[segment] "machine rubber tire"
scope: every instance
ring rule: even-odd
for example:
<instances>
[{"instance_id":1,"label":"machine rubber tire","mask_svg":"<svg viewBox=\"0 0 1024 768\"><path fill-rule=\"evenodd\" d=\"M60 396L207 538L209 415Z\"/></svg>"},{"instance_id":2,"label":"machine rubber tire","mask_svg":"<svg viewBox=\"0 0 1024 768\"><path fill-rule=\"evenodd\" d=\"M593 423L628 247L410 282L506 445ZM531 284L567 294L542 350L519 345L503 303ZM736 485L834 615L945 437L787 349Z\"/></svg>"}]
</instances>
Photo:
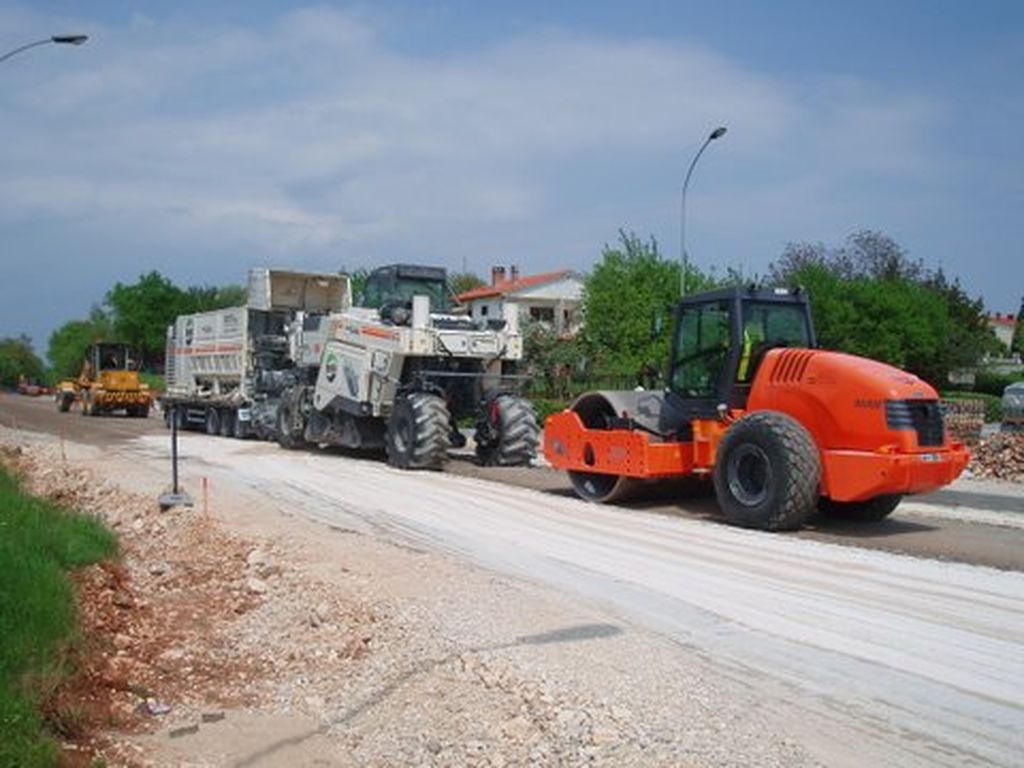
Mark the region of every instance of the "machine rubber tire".
<instances>
[{"instance_id":1,"label":"machine rubber tire","mask_svg":"<svg viewBox=\"0 0 1024 768\"><path fill-rule=\"evenodd\" d=\"M230 409L221 409L219 413L220 425L219 435L223 437L232 437L234 433L234 428L235 412Z\"/></svg>"},{"instance_id":2,"label":"machine rubber tire","mask_svg":"<svg viewBox=\"0 0 1024 768\"><path fill-rule=\"evenodd\" d=\"M206 411L205 424L205 430L208 435L215 436L220 433L220 414L217 408L210 408Z\"/></svg>"},{"instance_id":3,"label":"machine rubber tire","mask_svg":"<svg viewBox=\"0 0 1024 768\"><path fill-rule=\"evenodd\" d=\"M447 459L447 454L450 444L450 417L444 399L437 395L425 392L413 392L397 399L389 421L385 438L388 462L392 466L404 469L439 469Z\"/></svg>"},{"instance_id":4,"label":"machine rubber tire","mask_svg":"<svg viewBox=\"0 0 1024 768\"><path fill-rule=\"evenodd\" d=\"M881 495L868 500L856 502L837 502L823 497L819 500L818 509L823 515L833 518L853 520L864 522L878 522L889 516L897 507L902 499L902 495L898 494Z\"/></svg>"},{"instance_id":5,"label":"machine rubber tire","mask_svg":"<svg viewBox=\"0 0 1024 768\"><path fill-rule=\"evenodd\" d=\"M232 436L236 439L244 440L249 438L251 431L250 422L239 419L237 410L233 414L232 424L233 428Z\"/></svg>"},{"instance_id":6,"label":"machine rubber tire","mask_svg":"<svg viewBox=\"0 0 1024 768\"><path fill-rule=\"evenodd\" d=\"M502 394L488 401L486 405L487 412L482 418L487 419L488 425L477 428L476 445L476 455L481 464L488 466L528 466L536 456L540 433L535 411L530 402L518 396Z\"/></svg>"},{"instance_id":7,"label":"machine rubber tire","mask_svg":"<svg viewBox=\"0 0 1024 768\"><path fill-rule=\"evenodd\" d=\"M57 408L59 412L68 412L70 409L73 402L73 397L67 397L62 395L58 398L57 403Z\"/></svg>"},{"instance_id":8,"label":"machine rubber tire","mask_svg":"<svg viewBox=\"0 0 1024 768\"><path fill-rule=\"evenodd\" d=\"M773 531L799 529L815 510L818 502L821 471L820 456L813 439L804 427L787 415L773 411L757 411L744 417L730 427L718 448L714 477L716 496L727 521L740 526Z\"/></svg>"},{"instance_id":9,"label":"machine rubber tire","mask_svg":"<svg viewBox=\"0 0 1024 768\"><path fill-rule=\"evenodd\" d=\"M282 395L281 401L277 409L275 437L280 446L289 450L295 450L303 447L305 443L303 435L305 425L297 420L296 411L300 409L299 398L300 394L290 387Z\"/></svg>"}]
</instances>

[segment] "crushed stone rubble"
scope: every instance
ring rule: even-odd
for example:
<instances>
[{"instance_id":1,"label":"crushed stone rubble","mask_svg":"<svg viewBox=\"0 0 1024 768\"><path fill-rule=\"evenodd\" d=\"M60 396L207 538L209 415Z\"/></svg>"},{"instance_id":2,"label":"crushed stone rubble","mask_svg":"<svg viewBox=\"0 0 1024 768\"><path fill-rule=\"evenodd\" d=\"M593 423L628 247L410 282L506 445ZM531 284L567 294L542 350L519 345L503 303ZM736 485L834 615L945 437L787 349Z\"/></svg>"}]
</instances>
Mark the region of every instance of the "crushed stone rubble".
<instances>
[{"instance_id":1,"label":"crushed stone rubble","mask_svg":"<svg viewBox=\"0 0 1024 768\"><path fill-rule=\"evenodd\" d=\"M1003 480L1018 483L1024 483L1024 432L999 432L984 439L973 448L968 470L974 477Z\"/></svg>"},{"instance_id":2,"label":"crushed stone rubble","mask_svg":"<svg viewBox=\"0 0 1024 768\"><path fill-rule=\"evenodd\" d=\"M128 492L82 468L66 463L51 446L22 446L0 445L0 460L17 473L28 491L66 506L97 515L120 536L120 558L78 570L76 574L81 626L94 652L80 659L81 680L72 681L68 697L84 698L95 723L127 732L183 727L228 708L255 707L272 700L275 679L300 680L285 705L303 710L309 692L323 679L319 673L325 659L358 659L374 636L375 613L371 606L340 600L331 588L288 570L286 550L270 542L252 542L230 534L192 508L176 508L162 513L156 500ZM98 735L78 748L91 747L110 764L130 764L131 744ZM334 631L310 632L314 613L319 627Z\"/></svg>"},{"instance_id":3,"label":"crushed stone rubble","mask_svg":"<svg viewBox=\"0 0 1024 768\"><path fill-rule=\"evenodd\" d=\"M226 765L221 757L198 763L152 756L138 735L161 732L172 742L182 742L240 711L312 717L331 744L332 765L503 766L801 766L814 764L798 744L751 727L745 705L724 709L705 684L676 680L663 691L639 691L632 674L610 687L579 685L542 667L532 666L512 648L454 640L450 628L475 622L454 603L447 614L431 601L387 596L372 603L359 598L362 575L337 564L342 577L352 579L349 590L319 580L303 570L302 545L286 539L254 540L232 534L194 508L175 508L161 513L155 499L125 491L113 481L66 460L53 444L17 445L6 439L0 442L0 461L17 472L29 491L101 518L120 535L121 555L117 560L81 569L77 576L84 645L93 650L79 660L80 673L58 696L90 713L91 727L65 737L65 750L112 766ZM682 699L696 718L683 723L662 702Z\"/></svg>"}]
</instances>

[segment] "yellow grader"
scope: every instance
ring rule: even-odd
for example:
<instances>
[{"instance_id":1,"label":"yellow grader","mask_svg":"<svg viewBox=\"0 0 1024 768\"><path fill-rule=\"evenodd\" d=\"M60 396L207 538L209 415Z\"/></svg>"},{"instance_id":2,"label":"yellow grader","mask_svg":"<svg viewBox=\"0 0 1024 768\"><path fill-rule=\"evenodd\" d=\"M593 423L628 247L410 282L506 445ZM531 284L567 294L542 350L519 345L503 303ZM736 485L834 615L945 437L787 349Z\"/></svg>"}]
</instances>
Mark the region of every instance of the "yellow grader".
<instances>
[{"instance_id":1,"label":"yellow grader","mask_svg":"<svg viewBox=\"0 0 1024 768\"><path fill-rule=\"evenodd\" d=\"M81 373L77 379L64 379L57 386L55 395L58 411L68 412L74 403L80 403L83 415L94 416L107 413L124 412L127 416L143 418L148 416L153 400L149 387L141 381L137 370L133 368L128 346L120 343L99 343L91 345L88 349Z\"/></svg>"}]
</instances>

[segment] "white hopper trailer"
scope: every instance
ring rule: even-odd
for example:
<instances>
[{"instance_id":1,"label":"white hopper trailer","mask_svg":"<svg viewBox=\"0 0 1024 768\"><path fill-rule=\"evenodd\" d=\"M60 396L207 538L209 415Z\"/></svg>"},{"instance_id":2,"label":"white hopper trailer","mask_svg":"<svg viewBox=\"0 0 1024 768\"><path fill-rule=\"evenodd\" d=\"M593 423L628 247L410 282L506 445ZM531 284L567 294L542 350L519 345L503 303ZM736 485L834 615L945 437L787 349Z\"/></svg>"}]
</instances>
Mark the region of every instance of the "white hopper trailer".
<instances>
[{"instance_id":1,"label":"white hopper trailer","mask_svg":"<svg viewBox=\"0 0 1024 768\"><path fill-rule=\"evenodd\" d=\"M177 418L179 426L205 429L208 433L246 437L252 435L265 438L273 436L277 402L281 391L292 383L288 372L297 366L318 365L323 344L305 334L306 343L297 348L295 330L306 324L318 329L318 317L348 309L351 304L351 288L347 275L316 273L257 267L249 273L247 304L243 306L181 316L168 328L166 350L166 393L162 399L166 419Z\"/></svg>"}]
</instances>

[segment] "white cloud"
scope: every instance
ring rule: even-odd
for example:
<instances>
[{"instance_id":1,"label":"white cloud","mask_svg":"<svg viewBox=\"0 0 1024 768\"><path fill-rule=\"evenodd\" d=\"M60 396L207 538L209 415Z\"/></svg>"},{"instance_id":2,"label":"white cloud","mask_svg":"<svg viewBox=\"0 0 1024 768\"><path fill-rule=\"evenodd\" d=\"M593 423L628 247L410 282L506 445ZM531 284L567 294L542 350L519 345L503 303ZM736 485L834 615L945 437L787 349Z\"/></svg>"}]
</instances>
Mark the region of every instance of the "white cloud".
<instances>
[{"instance_id":1,"label":"white cloud","mask_svg":"<svg viewBox=\"0 0 1024 768\"><path fill-rule=\"evenodd\" d=\"M317 6L292 12L266 28L229 29L166 23L135 15L128 28L92 28L90 46L38 70L32 88L21 71L15 91L0 98L9 118L0 127L6 173L0 187L0 221L39 215L64 226L87 214L92 248L101 253L108 242L143 243L154 237L185 273L201 272L214 254L234 253L231 270L271 254L348 263L418 254L458 267L464 255L500 255L506 243L530 269L553 266L551 258L582 269L621 224L674 238L680 173L705 132L724 121L731 131L714 153L715 174L700 178L701 194L693 199L696 239L751 244L762 230L768 243L806 232L810 221L849 230L844 214L867 211L850 182L934 175L931 129L941 110L930 101L851 78L786 80L759 72L703 47L646 40L605 38L555 31L524 34L483 50L414 56L391 47L374 18ZM597 225L595 211L645 211L650 220L624 221L612 213Z\"/></svg>"}]
</instances>

